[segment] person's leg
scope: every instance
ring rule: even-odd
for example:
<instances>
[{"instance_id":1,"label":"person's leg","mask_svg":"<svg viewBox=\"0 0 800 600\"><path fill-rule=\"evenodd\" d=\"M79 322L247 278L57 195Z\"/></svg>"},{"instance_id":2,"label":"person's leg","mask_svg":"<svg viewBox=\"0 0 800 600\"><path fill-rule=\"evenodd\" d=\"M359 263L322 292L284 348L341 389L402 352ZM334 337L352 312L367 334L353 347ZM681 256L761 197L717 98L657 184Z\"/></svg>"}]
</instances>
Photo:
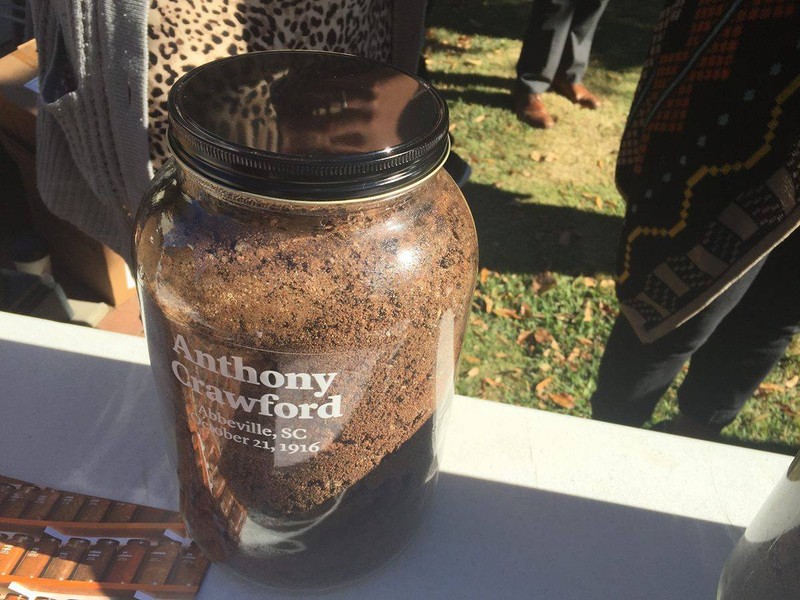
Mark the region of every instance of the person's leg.
<instances>
[{"instance_id":1,"label":"person's leg","mask_svg":"<svg viewBox=\"0 0 800 600\"><path fill-rule=\"evenodd\" d=\"M599 370L596 390L591 399L592 415L595 419L639 427L650 418L657 403L669 387L680 369L694 352L704 343L727 314L734 308L744 295L763 265L763 260L736 282L702 311L678 328L649 344L641 342L623 314L619 316L607 341Z\"/></svg>"},{"instance_id":2,"label":"person's leg","mask_svg":"<svg viewBox=\"0 0 800 600\"><path fill-rule=\"evenodd\" d=\"M557 71L557 77L568 83L573 84L581 83L588 64L593 39L598 23L608 4L608 0L578 0L575 9L561 59Z\"/></svg>"},{"instance_id":3,"label":"person's leg","mask_svg":"<svg viewBox=\"0 0 800 600\"><path fill-rule=\"evenodd\" d=\"M773 251L743 298L719 325L709 339L692 357L688 374L678 392L681 413L702 424L720 429L734 420L745 403L783 355L786 348L800 327L800 233L796 232Z\"/></svg>"},{"instance_id":4,"label":"person's leg","mask_svg":"<svg viewBox=\"0 0 800 600\"><path fill-rule=\"evenodd\" d=\"M527 31L524 37L522 48L517 65L517 85L531 94L541 94L548 90L558 69L569 33L576 0L534 0Z\"/></svg>"}]
</instances>

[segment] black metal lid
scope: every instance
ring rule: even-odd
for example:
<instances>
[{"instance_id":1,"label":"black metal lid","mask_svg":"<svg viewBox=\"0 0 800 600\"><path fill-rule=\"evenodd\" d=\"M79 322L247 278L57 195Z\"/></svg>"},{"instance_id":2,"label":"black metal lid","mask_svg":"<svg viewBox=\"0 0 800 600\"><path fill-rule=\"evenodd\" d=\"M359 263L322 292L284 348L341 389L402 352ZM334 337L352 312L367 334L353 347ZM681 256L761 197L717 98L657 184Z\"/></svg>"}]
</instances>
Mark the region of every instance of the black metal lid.
<instances>
[{"instance_id":1,"label":"black metal lid","mask_svg":"<svg viewBox=\"0 0 800 600\"><path fill-rule=\"evenodd\" d=\"M383 63L338 53L292 50L250 53L218 60L194 69L178 80L169 93L169 140L175 156L193 170L224 186L256 194L296 200L317 201L355 199L377 195L404 187L426 176L443 163L449 149L447 105L435 89L420 79Z\"/></svg>"}]
</instances>

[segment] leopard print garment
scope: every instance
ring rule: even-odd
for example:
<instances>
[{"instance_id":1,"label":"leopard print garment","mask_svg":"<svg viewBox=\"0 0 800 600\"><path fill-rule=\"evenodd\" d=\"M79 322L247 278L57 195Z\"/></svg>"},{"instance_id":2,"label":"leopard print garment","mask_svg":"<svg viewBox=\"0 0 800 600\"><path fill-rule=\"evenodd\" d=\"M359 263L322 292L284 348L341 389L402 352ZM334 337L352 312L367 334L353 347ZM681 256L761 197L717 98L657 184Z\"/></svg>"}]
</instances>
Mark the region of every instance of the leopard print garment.
<instances>
[{"instance_id":1,"label":"leopard print garment","mask_svg":"<svg viewBox=\"0 0 800 600\"><path fill-rule=\"evenodd\" d=\"M166 139L167 125L167 95L170 88L181 75L197 66L218 58L251 51L290 48L326 50L350 53L387 62L391 56L392 0L152 0L148 16L148 47L149 51L148 100L150 154L154 169L158 169L169 155Z\"/></svg>"}]
</instances>

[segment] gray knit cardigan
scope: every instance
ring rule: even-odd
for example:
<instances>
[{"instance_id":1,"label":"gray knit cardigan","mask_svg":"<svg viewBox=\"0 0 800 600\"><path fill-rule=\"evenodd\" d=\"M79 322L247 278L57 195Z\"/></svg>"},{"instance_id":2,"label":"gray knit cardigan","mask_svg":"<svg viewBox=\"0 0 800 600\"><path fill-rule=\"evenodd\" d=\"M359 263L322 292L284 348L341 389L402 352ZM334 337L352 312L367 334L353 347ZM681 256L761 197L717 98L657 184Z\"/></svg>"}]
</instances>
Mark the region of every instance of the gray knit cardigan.
<instances>
[{"instance_id":1,"label":"gray knit cardigan","mask_svg":"<svg viewBox=\"0 0 800 600\"><path fill-rule=\"evenodd\" d=\"M135 213L152 176L147 131L147 17L149 2L145 0L31 0L34 29L38 45L41 95L37 128L37 165L39 189L44 202L52 212L110 247L131 263L131 240ZM425 0L396 1L393 13L393 64L413 72L420 49Z\"/></svg>"}]
</instances>

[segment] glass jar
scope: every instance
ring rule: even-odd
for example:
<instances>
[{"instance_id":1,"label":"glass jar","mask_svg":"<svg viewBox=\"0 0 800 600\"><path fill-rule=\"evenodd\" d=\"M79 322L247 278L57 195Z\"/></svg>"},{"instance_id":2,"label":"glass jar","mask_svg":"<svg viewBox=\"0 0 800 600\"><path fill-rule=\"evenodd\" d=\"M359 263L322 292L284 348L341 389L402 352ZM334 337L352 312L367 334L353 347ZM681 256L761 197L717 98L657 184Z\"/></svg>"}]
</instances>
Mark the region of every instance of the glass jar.
<instances>
[{"instance_id":1,"label":"glass jar","mask_svg":"<svg viewBox=\"0 0 800 600\"><path fill-rule=\"evenodd\" d=\"M186 74L169 92L170 140L174 155L158 173L138 213L135 238L136 275L151 360L168 427L174 436L183 514L191 535L206 555L250 578L279 588L323 589L354 580L398 552L412 536L430 502L437 475L437 453L476 277L477 241L471 214L457 186L441 167L449 151L447 110L443 99L426 83L384 64L341 54L284 51L246 54L214 62Z\"/></svg>"},{"instance_id":2,"label":"glass jar","mask_svg":"<svg viewBox=\"0 0 800 600\"><path fill-rule=\"evenodd\" d=\"M785 600L800 596L800 495L800 453L789 466L785 477L781 479L751 523L725 563L719 583L718 600Z\"/></svg>"}]
</instances>

